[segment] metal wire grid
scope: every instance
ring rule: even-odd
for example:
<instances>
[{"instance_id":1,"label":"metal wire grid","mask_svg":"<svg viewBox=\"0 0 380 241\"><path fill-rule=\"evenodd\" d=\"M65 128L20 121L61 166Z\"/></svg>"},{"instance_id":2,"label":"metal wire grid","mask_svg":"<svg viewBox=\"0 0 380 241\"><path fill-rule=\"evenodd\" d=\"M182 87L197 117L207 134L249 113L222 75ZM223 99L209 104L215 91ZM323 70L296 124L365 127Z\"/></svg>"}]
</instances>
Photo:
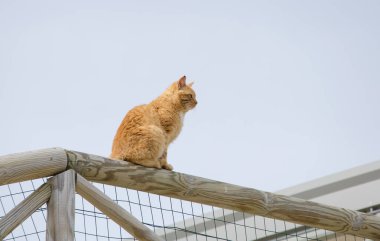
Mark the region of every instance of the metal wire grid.
<instances>
[{"instance_id":1,"label":"metal wire grid","mask_svg":"<svg viewBox=\"0 0 380 241\"><path fill-rule=\"evenodd\" d=\"M45 179L38 179L36 180L0 186L0 217L4 216L8 212L46 181ZM19 241L24 240L36 240L41 241L45 240L46 222L46 203L42 208L37 210L33 215L28 218L18 227L10 234L3 240L15 240Z\"/></svg>"},{"instance_id":2,"label":"metal wire grid","mask_svg":"<svg viewBox=\"0 0 380 241\"><path fill-rule=\"evenodd\" d=\"M316 229L278 220L221 209L210 206L128 189L99 184L93 184L115 201L165 240L184 240L188 241L197 240L213 241L222 240L256 240L260 241L275 240L287 240L302 241L313 240L364 241L365 239L348 235L343 235L324 230ZM75 225L75 239L79 241L106 241L135 240L131 235L80 196L76 194ZM31 181L0 186L0 217L3 216L40 186L47 179L39 179ZM46 205L44 205L3 240L9 241L18 240L45 240L46 222Z\"/></svg>"}]
</instances>

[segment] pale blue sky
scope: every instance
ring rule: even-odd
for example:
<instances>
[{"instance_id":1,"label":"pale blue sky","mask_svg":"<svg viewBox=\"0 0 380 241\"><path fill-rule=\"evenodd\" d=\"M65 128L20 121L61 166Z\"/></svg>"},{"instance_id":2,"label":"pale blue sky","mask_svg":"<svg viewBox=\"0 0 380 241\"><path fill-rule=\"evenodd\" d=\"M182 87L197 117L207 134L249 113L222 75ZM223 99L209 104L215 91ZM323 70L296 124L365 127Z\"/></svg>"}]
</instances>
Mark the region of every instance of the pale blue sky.
<instances>
[{"instance_id":1,"label":"pale blue sky","mask_svg":"<svg viewBox=\"0 0 380 241\"><path fill-rule=\"evenodd\" d=\"M322 176L380 159L380 94L380 1L52 1L0 1L0 155L16 152L56 146L105 156L109 154L114 134L125 113L135 105L149 102L183 74L195 82L199 105L186 116L183 132L169 150L169 160L177 171L270 191L274 191Z\"/></svg>"}]
</instances>

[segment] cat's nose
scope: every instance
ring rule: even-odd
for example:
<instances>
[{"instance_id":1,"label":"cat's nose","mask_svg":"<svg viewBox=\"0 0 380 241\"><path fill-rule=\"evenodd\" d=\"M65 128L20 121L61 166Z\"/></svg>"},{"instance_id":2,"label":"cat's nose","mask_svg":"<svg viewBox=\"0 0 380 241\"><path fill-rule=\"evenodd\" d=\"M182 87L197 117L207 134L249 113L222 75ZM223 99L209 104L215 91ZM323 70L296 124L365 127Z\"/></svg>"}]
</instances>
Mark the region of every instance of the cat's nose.
<instances>
[{"instance_id":1,"label":"cat's nose","mask_svg":"<svg viewBox=\"0 0 380 241\"><path fill-rule=\"evenodd\" d=\"M196 106L198 102L195 100L195 104Z\"/></svg>"}]
</instances>

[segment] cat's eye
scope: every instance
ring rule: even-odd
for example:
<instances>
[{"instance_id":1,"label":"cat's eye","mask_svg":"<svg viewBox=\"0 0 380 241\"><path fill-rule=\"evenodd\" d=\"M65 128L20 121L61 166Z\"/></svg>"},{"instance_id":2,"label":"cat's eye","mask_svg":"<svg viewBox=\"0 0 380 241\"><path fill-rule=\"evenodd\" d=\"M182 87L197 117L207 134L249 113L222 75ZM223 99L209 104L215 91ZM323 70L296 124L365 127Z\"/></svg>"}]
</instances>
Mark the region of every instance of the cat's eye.
<instances>
[{"instance_id":1,"label":"cat's eye","mask_svg":"<svg viewBox=\"0 0 380 241\"><path fill-rule=\"evenodd\" d=\"M192 100L193 99L193 95L191 94L183 94L182 96L181 94L181 99L182 101L186 101L187 102Z\"/></svg>"}]
</instances>

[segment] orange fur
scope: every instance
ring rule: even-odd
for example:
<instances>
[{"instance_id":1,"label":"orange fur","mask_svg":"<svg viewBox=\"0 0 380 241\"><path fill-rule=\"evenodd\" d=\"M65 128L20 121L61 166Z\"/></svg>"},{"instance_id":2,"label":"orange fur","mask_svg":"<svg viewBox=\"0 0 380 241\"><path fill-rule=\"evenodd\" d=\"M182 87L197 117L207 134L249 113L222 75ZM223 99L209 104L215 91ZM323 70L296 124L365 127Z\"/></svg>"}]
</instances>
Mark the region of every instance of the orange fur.
<instances>
[{"instance_id":1,"label":"orange fur","mask_svg":"<svg viewBox=\"0 0 380 241\"><path fill-rule=\"evenodd\" d=\"M125 160L148 167L163 168L171 170L174 168L167 162L167 150L169 145L179 134L181 130L185 113L195 107L197 103L194 90L191 88L192 84L186 85L186 77L184 76L175 82L158 97L149 104L137 106L129 111L124 118L118 129L113 142L111 158Z\"/></svg>"}]
</instances>

